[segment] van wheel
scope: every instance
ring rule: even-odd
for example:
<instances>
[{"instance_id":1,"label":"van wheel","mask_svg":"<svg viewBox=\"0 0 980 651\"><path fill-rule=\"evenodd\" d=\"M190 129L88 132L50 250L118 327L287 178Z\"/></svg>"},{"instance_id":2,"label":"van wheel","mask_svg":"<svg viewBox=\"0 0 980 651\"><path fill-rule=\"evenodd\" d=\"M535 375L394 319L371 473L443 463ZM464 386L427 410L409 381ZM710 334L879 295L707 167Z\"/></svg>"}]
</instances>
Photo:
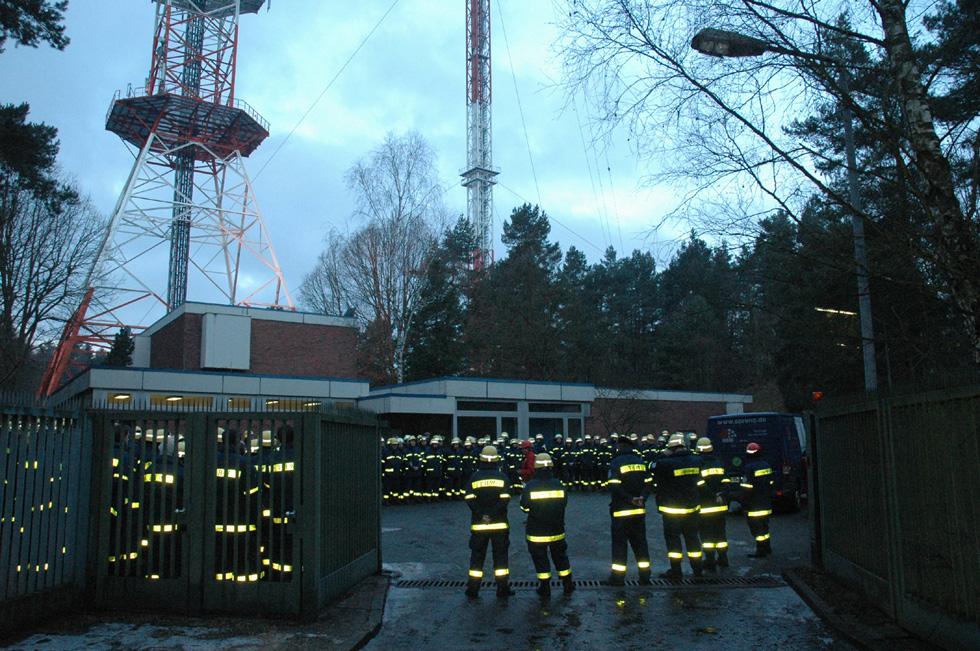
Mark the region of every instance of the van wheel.
<instances>
[{"instance_id":1,"label":"van wheel","mask_svg":"<svg viewBox=\"0 0 980 651\"><path fill-rule=\"evenodd\" d=\"M800 512L802 505L800 491L798 490L794 490L792 496L787 502L787 508L788 512L793 513Z\"/></svg>"}]
</instances>

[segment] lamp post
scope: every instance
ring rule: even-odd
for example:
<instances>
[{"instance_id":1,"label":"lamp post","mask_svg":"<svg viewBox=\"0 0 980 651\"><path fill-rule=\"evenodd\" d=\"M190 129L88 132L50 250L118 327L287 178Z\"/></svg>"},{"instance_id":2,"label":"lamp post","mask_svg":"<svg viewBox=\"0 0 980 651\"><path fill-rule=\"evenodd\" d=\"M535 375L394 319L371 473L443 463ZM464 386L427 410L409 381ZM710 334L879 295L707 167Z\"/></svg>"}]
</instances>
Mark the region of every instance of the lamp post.
<instances>
[{"instance_id":1,"label":"lamp post","mask_svg":"<svg viewBox=\"0 0 980 651\"><path fill-rule=\"evenodd\" d=\"M864 226L861 216L862 208L858 186L852 112L846 102L840 102L843 119L849 200L852 210L851 220L853 231L865 381L866 391L872 392L878 389L873 327L871 315L870 291L868 279ZM794 51L740 33L710 28L699 30L692 40L691 47L700 52L715 57L755 57L770 52L829 62L838 66L839 81L844 93L850 93L850 75L840 60L827 58Z\"/></svg>"}]
</instances>

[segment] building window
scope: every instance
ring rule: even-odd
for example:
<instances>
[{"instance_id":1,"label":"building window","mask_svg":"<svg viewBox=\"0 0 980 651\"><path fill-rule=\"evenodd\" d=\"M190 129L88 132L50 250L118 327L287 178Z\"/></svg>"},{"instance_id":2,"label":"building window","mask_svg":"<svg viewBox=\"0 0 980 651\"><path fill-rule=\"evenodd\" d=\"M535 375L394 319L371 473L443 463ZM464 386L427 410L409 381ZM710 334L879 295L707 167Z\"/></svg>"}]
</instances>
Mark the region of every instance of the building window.
<instances>
[{"instance_id":1,"label":"building window","mask_svg":"<svg viewBox=\"0 0 980 651\"><path fill-rule=\"evenodd\" d=\"M227 405L229 409L251 409L251 398L228 398L228 405Z\"/></svg>"},{"instance_id":2,"label":"building window","mask_svg":"<svg viewBox=\"0 0 980 651\"><path fill-rule=\"evenodd\" d=\"M500 412L517 412L517 402L477 401L466 401L460 400L456 402L458 411L477 411Z\"/></svg>"},{"instance_id":3,"label":"building window","mask_svg":"<svg viewBox=\"0 0 980 651\"><path fill-rule=\"evenodd\" d=\"M273 411L321 411L322 400L318 399L304 398L279 398L277 399L267 399L265 402L266 409Z\"/></svg>"},{"instance_id":4,"label":"building window","mask_svg":"<svg viewBox=\"0 0 980 651\"><path fill-rule=\"evenodd\" d=\"M202 396L171 394L151 394L150 399L151 406L159 407L182 408L209 408L213 406L214 400L212 396Z\"/></svg>"},{"instance_id":5,"label":"building window","mask_svg":"<svg viewBox=\"0 0 980 651\"><path fill-rule=\"evenodd\" d=\"M575 403L532 403L529 403L529 412L536 412L563 413L581 413L581 404Z\"/></svg>"},{"instance_id":6,"label":"building window","mask_svg":"<svg viewBox=\"0 0 980 651\"><path fill-rule=\"evenodd\" d=\"M133 405L133 397L131 393L108 393L108 399L110 406L121 405Z\"/></svg>"}]
</instances>

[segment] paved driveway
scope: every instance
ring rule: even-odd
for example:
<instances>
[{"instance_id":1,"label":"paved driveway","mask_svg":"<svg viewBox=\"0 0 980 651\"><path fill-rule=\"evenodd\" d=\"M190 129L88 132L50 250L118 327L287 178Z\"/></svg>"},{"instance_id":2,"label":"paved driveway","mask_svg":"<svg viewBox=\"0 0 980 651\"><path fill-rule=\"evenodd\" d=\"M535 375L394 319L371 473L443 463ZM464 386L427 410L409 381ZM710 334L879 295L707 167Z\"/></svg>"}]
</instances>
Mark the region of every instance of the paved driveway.
<instances>
[{"instance_id":1,"label":"paved driveway","mask_svg":"<svg viewBox=\"0 0 980 651\"><path fill-rule=\"evenodd\" d=\"M550 600L543 601L534 591L538 581L524 543L523 515L513 499L511 506L511 576L517 595L498 601L492 588L485 588L477 600L468 600L462 592L468 572L468 508L461 502L387 507L383 515L383 553L386 568L396 573L386 606L383 629L365 649L703 649L713 651L729 649L853 649L820 621L781 578L781 568L808 563L809 543L807 513L775 517L772 524L774 556L761 560L746 558L754 546L742 517L728 517L731 568L698 582L689 577L679 585L657 580L653 586L637 586L635 563L631 556L625 589L598 585L610 572L609 495L572 493L566 518L571 567L579 589L566 598L558 587ZM654 576L668 566L659 516L651 514L647 523Z\"/></svg>"}]
</instances>

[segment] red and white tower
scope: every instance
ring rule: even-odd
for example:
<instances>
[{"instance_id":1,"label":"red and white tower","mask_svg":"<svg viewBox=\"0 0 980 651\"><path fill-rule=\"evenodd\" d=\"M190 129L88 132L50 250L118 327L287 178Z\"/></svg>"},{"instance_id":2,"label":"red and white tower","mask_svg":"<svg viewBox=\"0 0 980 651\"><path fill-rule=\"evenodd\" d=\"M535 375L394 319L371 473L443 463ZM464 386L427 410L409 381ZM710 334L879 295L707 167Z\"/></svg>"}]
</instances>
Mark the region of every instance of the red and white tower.
<instances>
[{"instance_id":1,"label":"red and white tower","mask_svg":"<svg viewBox=\"0 0 980 651\"><path fill-rule=\"evenodd\" d=\"M138 332L187 300L189 287L198 301L294 309L242 161L269 135L268 125L249 105L234 97L239 15L258 12L265 0L157 0L151 67L144 85L115 95L105 125L131 147L136 160L113 212L99 254L88 274L88 294L66 327L40 391L51 395L65 378L69 367L80 362L80 354L106 349L121 326Z\"/></svg>"},{"instance_id":2,"label":"red and white tower","mask_svg":"<svg viewBox=\"0 0 980 651\"><path fill-rule=\"evenodd\" d=\"M477 247L473 256L474 269L482 269L492 262L493 233L492 226L492 189L499 171L492 166L491 92L491 39L490 0L467 0L467 34L466 57L467 83L467 168L460 174L463 178L462 185L468 189L467 216L477 239Z\"/></svg>"}]
</instances>

